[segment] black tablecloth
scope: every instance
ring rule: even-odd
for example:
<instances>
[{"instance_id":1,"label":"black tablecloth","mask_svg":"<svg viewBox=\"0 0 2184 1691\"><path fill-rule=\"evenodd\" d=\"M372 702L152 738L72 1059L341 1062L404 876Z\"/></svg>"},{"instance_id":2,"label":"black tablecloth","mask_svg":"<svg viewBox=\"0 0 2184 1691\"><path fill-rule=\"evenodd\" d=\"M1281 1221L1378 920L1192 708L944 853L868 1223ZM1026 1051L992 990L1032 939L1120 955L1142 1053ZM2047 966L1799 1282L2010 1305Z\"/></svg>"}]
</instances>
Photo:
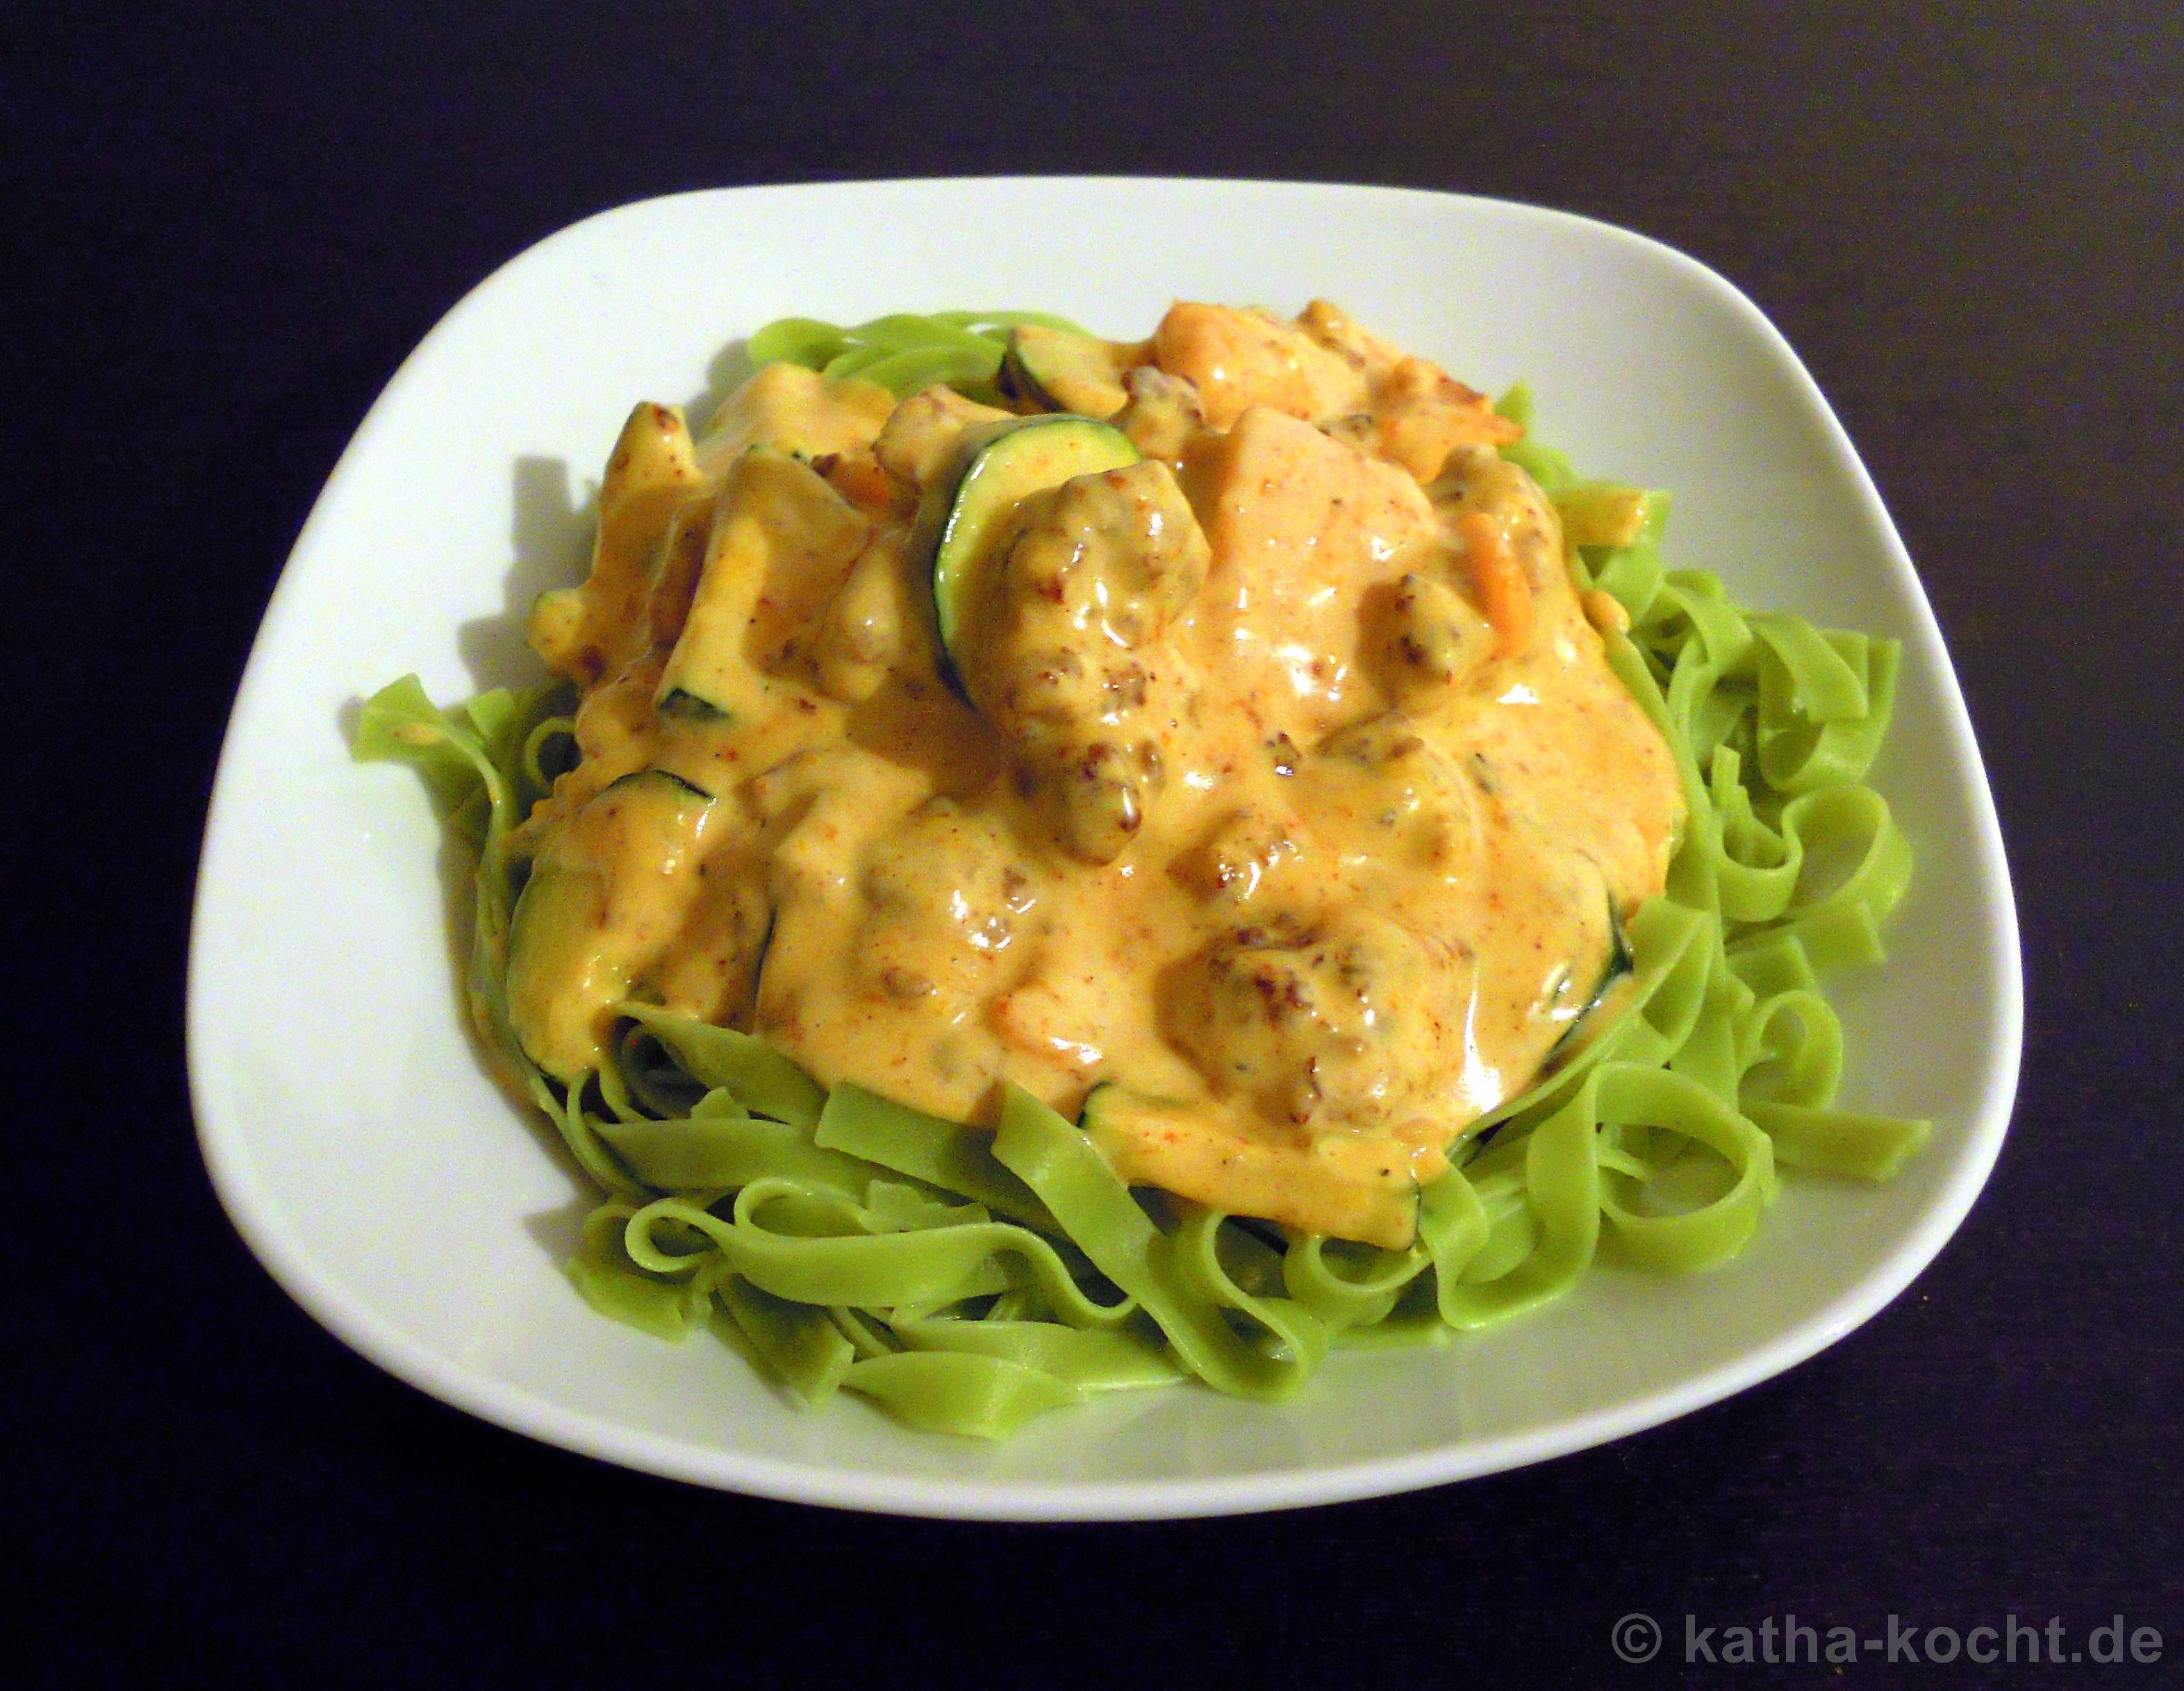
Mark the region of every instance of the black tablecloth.
<instances>
[{"instance_id":1,"label":"black tablecloth","mask_svg":"<svg viewBox=\"0 0 2184 1691\"><path fill-rule=\"evenodd\" d=\"M0 1680L363 1683L832 1682L1050 1683L1112 1674L1304 1684L1673 1682L1696 1627L1700 1681L1760 1683L1832 1672L1704 1663L1780 1616L1862 1633L2062 1624L2064 1649L2126 1649L2100 1682L2158 1683L2184 1656L2180 1482L2179 1150L2179 631L2184 27L2171 5L1507 6L990 7L484 4L20 8L0 21L8 446L10 741L16 992L4 1453L12 1644ZM402 355L474 281L540 236L601 207L689 186L896 175L1067 171L1368 181L1496 195L1591 214L1681 247L1747 289L1802 354L1878 478L1948 637L1994 782L2023 915L2030 1023L2015 1126L1992 1184L1958 1237L1903 1299L1847 1341L1774 1382L1660 1430L1535 1469L1421 1494L1252 1520L1079 1528L969 1527L865 1518L686 1488L537 1445L449 1410L361 1362L292 1305L237 1242L197 1159L181 1046L182 968L199 827L229 699L271 582L343 442ZM1645 1670L1618 1664L1609 1628L1632 1612L1658 1618L1669 1646ZM1946 1683L1966 1666L1908 1666L1872 1651L1836 1683ZM2092 1672L2023 1666L1972 1676L2031 1685ZM2143 1627L2161 1633L2160 1666L2127 1659Z\"/></svg>"}]
</instances>

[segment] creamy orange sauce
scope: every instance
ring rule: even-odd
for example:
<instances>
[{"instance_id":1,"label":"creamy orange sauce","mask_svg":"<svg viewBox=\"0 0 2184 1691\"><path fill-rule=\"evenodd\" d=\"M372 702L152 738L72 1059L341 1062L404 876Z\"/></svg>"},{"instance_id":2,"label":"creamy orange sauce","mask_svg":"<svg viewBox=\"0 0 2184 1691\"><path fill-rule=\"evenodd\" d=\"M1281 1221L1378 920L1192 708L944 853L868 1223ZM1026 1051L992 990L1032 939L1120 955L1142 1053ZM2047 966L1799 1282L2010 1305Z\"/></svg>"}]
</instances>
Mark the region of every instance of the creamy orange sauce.
<instances>
[{"instance_id":1,"label":"creamy orange sauce","mask_svg":"<svg viewBox=\"0 0 2184 1691\"><path fill-rule=\"evenodd\" d=\"M1400 1246L1411 1222L1387 1195L1433 1177L1468 1125L1531 1081L1603 977L1615 919L1659 890L1682 805L1668 748L1607 668L1551 503L1494 448L1516 433L1475 394L1317 302L1295 322L1212 306L1177 305L1133 358L1121 427L1143 460L1032 495L1008 514L993 576L950 641L960 690L941 660L930 581L931 529L965 430L1006 414L941 389L900 403L870 385L767 367L696 442L671 409L639 406L608 466L592 576L540 604L531 634L551 667L580 683L579 762L526 825L518 848L582 858L594 894L567 965L510 998L531 1054L564 1076L602 1063L616 1001L635 996L763 1035L827 1083L848 1079L936 1115L989 1121L1004 1077L1072 1114L1106 1082L1157 1103L1094 1135L1124 1179L1301 1227ZM577 818L619 777L649 768L699 792L672 827Z\"/></svg>"}]
</instances>

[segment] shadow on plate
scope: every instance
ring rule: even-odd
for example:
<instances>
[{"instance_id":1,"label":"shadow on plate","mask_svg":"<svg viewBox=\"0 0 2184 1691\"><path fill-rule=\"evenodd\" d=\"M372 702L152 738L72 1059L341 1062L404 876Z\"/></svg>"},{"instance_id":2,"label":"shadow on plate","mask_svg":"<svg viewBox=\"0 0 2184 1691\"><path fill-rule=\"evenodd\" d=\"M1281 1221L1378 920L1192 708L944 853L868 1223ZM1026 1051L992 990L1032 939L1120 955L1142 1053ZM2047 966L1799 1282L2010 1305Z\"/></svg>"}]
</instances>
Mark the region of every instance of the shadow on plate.
<instances>
[{"instance_id":1,"label":"shadow on plate","mask_svg":"<svg viewBox=\"0 0 2184 1691\"><path fill-rule=\"evenodd\" d=\"M580 582L586 574L598 516L597 487L591 484L581 502L573 497L571 467L561 459L526 456L516 459L513 471L512 563L503 578L503 608L498 614L465 623L458 631L458 649L478 690L532 686L545 678L543 668L526 642L526 629L531 607L542 592Z\"/></svg>"},{"instance_id":2,"label":"shadow on plate","mask_svg":"<svg viewBox=\"0 0 2184 1691\"><path fill-rule=\"evenodd\" d=\"M705 387L682 407L685 418L691 425L694 435L701 433L722 403L754 373L756 368L748 353L748 342L739 338L726 344L707 365Z\"/></svg>"},{"instance_id":3,"label":"shadow on plate","mask_svg":"<svg viewBox=\"0 0 2184 1691\"><path fill-rule=\"evenodd\" d=\"M524 637L531 607L542 592L581 582L587 572L598 520L598 483L587 480L582 498L575 498L571 465L563 459L524 455L514 463L510 536L512 562L503 580L503 608L499 614L467 622L458 631L458 648L477 689L532 685L543 678L543 670ZM726 344L708 364L704 388L681 408L696 433L755 370L745 342L738 338Z\"/></svg>"}]
</instances>

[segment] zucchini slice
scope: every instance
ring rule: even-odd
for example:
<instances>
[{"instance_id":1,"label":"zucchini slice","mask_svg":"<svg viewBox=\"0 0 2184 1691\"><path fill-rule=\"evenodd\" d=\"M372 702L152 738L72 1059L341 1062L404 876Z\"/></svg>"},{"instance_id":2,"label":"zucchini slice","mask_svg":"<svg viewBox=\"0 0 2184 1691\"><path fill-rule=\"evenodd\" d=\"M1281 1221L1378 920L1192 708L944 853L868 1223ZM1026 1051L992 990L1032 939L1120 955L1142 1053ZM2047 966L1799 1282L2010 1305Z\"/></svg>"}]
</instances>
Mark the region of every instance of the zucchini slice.
<instances>
[{"instance_id":1,"label":"zucchini slice","mask_svg":"<svg viewBox=\"0 0 2184 1691\"><path fill-rule=\"evenodd\" d=\"M1095 1086L1083 1106L1079 1126L1121 1179L1132 1185L1151 1185L1234 1213L1395 1249L1407 1249L1415 1238L1419 1189L1399 1148L1360 1137L1333 1136L1306 1148L1273 1144L1229 1132L1208 1108L1152 1097L1117 1083Z\"/></svg>"},{"instance_id":2,"label":"zucchini slice","mask_svg":"<svg viewBox=\"0 0 2184 1691\"><path fill-rule=\"evenodd\" d=\"M1540 1075L1551 1073L1589 1043L1605 1025L1601 1014L1616 987L1635 972L1635 960L1612 893L1607 901L1610 940L1608 954L1588 997L1542 1060Z\"/></svg>"},{"instance_id":3,"label":"zucchini slice","mask_svg":"<svg viewBox=\"0 0 2184 1691\"><path fill-rule=\"evenodd\" d=\"M525 1054L546 1074L568 1085L604 1064L616 1004L626 998L660 942L676 930L661 911L679 912L699 865L695 844L716 801L711 795L664 770L644 770L623 776L599 793L549 839L535 862L512 915L505 986L509 1024Z\"/></svg>"},{"instance_id":4,"label":"zucchini slice","mask_svg":"<svg viewBox=\"0 0 2184 1691\"><path fill-rule=\"evenodd\" d=\"M1145 360L1147 347L1115 344L1090 336L1034 325L1022 325L1011 331L996 384L1006 397L1054 412L1072 413L1105 420L1122 409L1128 397L1122 382L1124 371Z\"/></svg>"},{"instance_id":5,"label":"zucchini slice","mask_svg":"<svg viewBox=\"0 0 2184 1691\"><path fill-rule=\"evenodd\" d=\"M711 723L734 717L753 692L762 654L751 649L816 610L870 537L871 526L822 477L794 457L765 446L753 446L734 463L720 498L691 604L656 691L656 707L668 716Z\"/></svg>"},{"instance_id":6,"label":"zucchini slice","mask_svg":"<svg viewBox=\"0 0 2184 1691\"><path fill-rule=\"evenodd\" d=\"M928 494L920 526L932 548L931 580L938 631L948 678L961 691L955 661L957 646L975 594L981 590L1013 533L1012 516L1028 498L1078 477L1120 469L1139 461L1139 454L1126 437L1108 425L1082 415L1056 414L985 425L967 431L951 470L937 479Z\"/></svg>"}]
</instances>

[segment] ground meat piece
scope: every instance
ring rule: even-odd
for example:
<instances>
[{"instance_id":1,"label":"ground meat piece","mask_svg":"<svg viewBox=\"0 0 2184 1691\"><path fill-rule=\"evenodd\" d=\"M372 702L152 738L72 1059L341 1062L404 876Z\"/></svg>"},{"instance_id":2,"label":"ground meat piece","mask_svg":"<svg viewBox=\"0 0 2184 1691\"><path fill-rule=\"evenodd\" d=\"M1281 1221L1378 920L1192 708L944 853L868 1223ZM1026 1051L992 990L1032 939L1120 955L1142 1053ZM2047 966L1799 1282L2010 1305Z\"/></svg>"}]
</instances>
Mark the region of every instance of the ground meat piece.
<instances>
[{"instance_id":1,"label":"ground meat piece","mask_svg":"<svg viewBox=\"0 0 2184 1691\"><path fill-rule=\"evenodd\" d=\"M1266 1110L1312 1133L1383 1126L1417 1108L1423 1087L1446 1071L1458 1039L1459 961L1452 953L1370 911L1345 910L1329 916L1300 938L1287 937L1279 927L1245 926L1215 944L1183 971L1167 1008L1171 1034L1216 1087L1251 1093Z\"/></svg>"},{"instance_id":2,"label":"ground meat piece","mask_svg":"<svg viewBox=\"0 0 2184 1691\"><path fill-rule=\"evenodd\" d=\"M1064 847L1089 862L1112 861L1139 830L1163 782L1159 729L1176 714L1177 666L1159 645L1162 630L1204 581L1209 553L1195 515L1165 464L1149 460L1108 472L1078 477L1027 503L1018 534L1002 560L996 610L968 629L955 656L978 709L1014 745L1048 799Z\"/></svg>"},{"instance_id":3,"label":"ground meat piece","mask_svg":"<svg viewBox=\"0 0 2184 1691\"><path fill-rule=\"evenodd\" d=\"M868 849L859 888L866 906L857 965L871 985L893 998L936 997L948 1005L966 1003L991 989L1000 955L1013 941L1017 906L1023 904L1022 876L1014 866L1015 850L994 824L967 815L947 798L934 798L918 807L897 827L877 837Z\"/></svg>"}]
</instances>

